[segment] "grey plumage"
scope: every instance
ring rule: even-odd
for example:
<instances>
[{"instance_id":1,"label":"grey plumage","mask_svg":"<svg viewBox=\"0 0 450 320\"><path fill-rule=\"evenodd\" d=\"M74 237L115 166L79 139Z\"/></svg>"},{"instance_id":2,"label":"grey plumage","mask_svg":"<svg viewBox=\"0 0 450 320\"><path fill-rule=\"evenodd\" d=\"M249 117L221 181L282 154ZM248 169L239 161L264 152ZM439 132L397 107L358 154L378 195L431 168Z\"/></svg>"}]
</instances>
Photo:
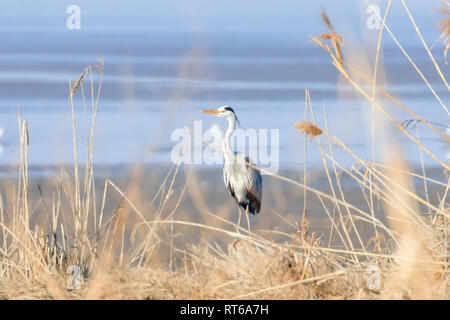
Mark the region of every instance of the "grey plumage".
<instances>
[{"instance_id":1,"label":"grey plumage","mask_svg":"<svg viewBox=\"0 0 450 320\"><path fill-rule=\"evenodd\" d=\"M250 163L249 158L241 154L235 154L236 160L230 162L225 160L223 174L225 186L226 186L237 203L245 210L252 214L256 214L260 212L261 207L262 189L262 179L259 171L248 165Z\"/></svg>"}]
</instances>

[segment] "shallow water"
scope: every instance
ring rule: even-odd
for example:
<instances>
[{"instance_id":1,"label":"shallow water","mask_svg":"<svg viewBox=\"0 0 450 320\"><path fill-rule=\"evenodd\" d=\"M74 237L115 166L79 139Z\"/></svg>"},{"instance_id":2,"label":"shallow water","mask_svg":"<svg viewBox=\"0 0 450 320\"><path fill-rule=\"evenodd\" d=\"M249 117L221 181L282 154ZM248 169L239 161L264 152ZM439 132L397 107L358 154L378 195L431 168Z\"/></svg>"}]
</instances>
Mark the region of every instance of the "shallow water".
<instances>
[{"instance_id":1,"label":"shallow water","mask_svg":"<svg viewBox=\"0 0 450 320\"><path fill-rule=\"evenodd\" d=\"M293 123L304 118L304 89L309 89L321 126L325 126L322 114L322 105L326 111L330 131L363 158L368 158L370 150L367 116L371 107L352 94L352 89L339 79L327 55L308 38L325 31L320 18L322 5L326 8L335 27L347 39L358 38L372 59L378 33L366 27L367 14L363 1L291 1L283 4L267 0L228 4L203 0L187 3L180 1L129 1L125 3L105 1L77 1L82 13L80 30L66 29L66 9L71 1L25 1L0 5L0 125L6 129L1 141L0 165L8 165L18 161L18 138L17 108L21 108L21 118L30 122L30 163L34 165L49 165L72 162L72 128L68 98L68 79L74 81L87 64L94 64L100 55L106 64L96 129L95 163L103 165L113 165L146 162L169 162L171 149L178 142L170 140L172 132L179 128L194 126L194 121L202 120L205 131L217 122L223 129L226 124L201 114L200 110L227 104L236 108L243 129L279 129L279 167L296 167L303 162L303 138L293 128ZM449 125L448 116L389 36L384 35L383 62L387 72L387 88L405 105L425 119ZM433 67L401 5L395 2L392 7L388 24L446 105L450 101L448 92ZM438 12L442 1L411 1L407 2L428 45L435 44L432 50L445 76L449 79L449 66L444 64L437 23L441 16ZM448 146L435 134L419 125L421 139L440 159L445 160ZM420 164L420 153L400 133L395 134L404 145L406 157L415 165ZM80 151L85 146L83 106L78 96L76 102ZM320 164L317 142L308 143L308 160L311 166ZM343 165L349 165L355 160L336 148L335 155ZM412 118L392 107L393 116L399 121ZM424 155L425 166L434 166L436 162Z\"/></svg>"}]
</instances>

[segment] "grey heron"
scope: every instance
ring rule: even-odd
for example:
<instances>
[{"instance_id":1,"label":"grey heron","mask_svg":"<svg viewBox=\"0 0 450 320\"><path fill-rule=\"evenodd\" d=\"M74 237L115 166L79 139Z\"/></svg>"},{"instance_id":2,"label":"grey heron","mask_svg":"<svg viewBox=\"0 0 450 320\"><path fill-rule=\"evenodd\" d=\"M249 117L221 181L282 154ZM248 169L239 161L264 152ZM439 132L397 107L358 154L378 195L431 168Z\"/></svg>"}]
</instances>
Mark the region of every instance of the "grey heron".
<instances>
[{"instance_id":1,"label":"grey heron","mask_svg":"<svg viewBox=\"0 0 450 320\"><path fill-rule=\"evenodd\" d=\"M237 118L235 111L230 106L223 106L213 110L204 110L203 113L210 114L225 118L228 122L228 127L224 138L223 145L224 160L223 175L225 185L238 205L239 210L238 231L240 226L242 214L239 206L245 210L248 227L250 231L250 225L248 216L248 212L254 215L260 212L262 196L262 180L260 171L249 165L251 160L245 154L233 152L230 145L230 138L235 129Z\"/></svg>"}]
</instances>

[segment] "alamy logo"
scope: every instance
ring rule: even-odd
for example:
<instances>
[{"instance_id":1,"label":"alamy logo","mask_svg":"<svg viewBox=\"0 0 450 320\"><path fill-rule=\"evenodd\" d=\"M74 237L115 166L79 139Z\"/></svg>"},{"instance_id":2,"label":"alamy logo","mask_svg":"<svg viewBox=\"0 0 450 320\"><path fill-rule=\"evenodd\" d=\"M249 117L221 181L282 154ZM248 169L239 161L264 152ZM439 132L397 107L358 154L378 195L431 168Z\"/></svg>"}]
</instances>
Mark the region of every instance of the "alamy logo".
<instances>
[{"instance_id":1,"label":"alamy logo","mask_svg":"<svg viewBox=\"0 0 450 320\"><path fill-rule=\"evenodd\" d=\"M380 290L381 286L381 272L379 267L375 265L370 265L367 269L366 271L369 276L368 276L366 284L368 289L371 290Z\"/></svg>"},{"instance_id":2,"label":"alamy logo","mask_svg":"<svg viewBox=\"0 0 450 320\"><path fill-rule=\"evenodd\" d=\"M66 282L67 289L70 290L76 290L81 288L81 272L80 268L76 265L69 265L65 273L70 274Z\"/></svg>"},{"instance_id":3,"label":"alamy logo","mask_svg":"<svg viewBox=\"0 0 450 320\"><path fill-rule=\"evenodd\" d=\"M369 5L366 10L366 15L367 13L368 17L366 21L366 25L369 30L379 30L381 29L382 21L380 13L380 7L376 5Z\"/></svg>"},{"instance_id":4,"label":"alamy logo","mask_svg":"<svg viewBox=\"0 0 450 320\"><path fill-rule=\"evenodd\" d=\"M69 30L80 29L81 27L81 10L79 6L75 5L71 5L67 7L66 12L66 13L71 15L66 19L66 26Z\"/></svg>"},{"instance_id":5,"label":"alamy logo","mask_svg":"<svg viewBox=\"0 0 450 320\"><path fill-rule=\"evenodd\" d=\"M194 121L194 129L192 133L186 129L180 128L173 131L171 137L171 141L178 142L172 149L171 154L171 159L174 163L181 161L185 164L194 164L198 165L203 164L209 165L216 164L223 164L223 146L224 135L217 125L213 125L210 129L203 131L202 121ZM252 163L261 168L273 174L277 174L279 167L279 129L249 129L245 130L237 128L230 138L230 146L235 152L244 153L249 156Z\"/></svg>"}]
</instances>

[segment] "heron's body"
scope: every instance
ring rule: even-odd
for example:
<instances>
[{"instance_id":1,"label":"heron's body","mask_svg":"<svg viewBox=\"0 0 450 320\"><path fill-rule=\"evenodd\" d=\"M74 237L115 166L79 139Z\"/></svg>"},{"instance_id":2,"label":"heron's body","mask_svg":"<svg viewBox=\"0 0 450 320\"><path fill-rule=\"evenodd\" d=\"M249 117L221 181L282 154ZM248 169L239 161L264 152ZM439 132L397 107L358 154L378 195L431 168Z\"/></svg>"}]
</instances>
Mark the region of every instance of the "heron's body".
<instances>
[{"instance_id":1,"label":"heron's body","mask_svg":"<svg viewBox=\"0 0 450 320\"><path fill-rule=\"evenodd\" d=\"M249 158L243 154L233 152L230 146L230 138L235 129L235 123L237 119L234 110L229 107L225 106L215 110L208 110L203 112L213 114L217 116L226 118L228 122L228 128L226 132L223 144L224 160L223 176L225 185L228 189L233 197L239 205L244 209L246 213L256 214L260 212L262 195L262 180L260 171L250 166L251 163Z\"/></svg>"},{"instance_id":2,"label":"heron's body","mask_svg":"<svg viewBox=\"0 0 450 320\"><path fill-rule=\"evenodd\" d=\"M262 179L259 171L249 166L249 158L242 154L235 154L236 160L231 162L225 160L223 173L225 186L226 186L237 203L245 210L252 214L256 214L260 212L262 191Z\"/></svg>"}]
</instances>

